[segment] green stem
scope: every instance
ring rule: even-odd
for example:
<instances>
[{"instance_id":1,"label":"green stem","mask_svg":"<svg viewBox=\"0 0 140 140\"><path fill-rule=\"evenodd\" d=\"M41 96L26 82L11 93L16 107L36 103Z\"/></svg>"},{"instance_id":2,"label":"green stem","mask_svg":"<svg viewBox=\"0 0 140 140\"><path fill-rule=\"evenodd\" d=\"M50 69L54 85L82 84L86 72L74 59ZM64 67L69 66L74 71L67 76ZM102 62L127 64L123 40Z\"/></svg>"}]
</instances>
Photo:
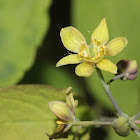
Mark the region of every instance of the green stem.
<instances>
[{"instance_id":1,"label":"green stem","mask_svg":"<svg viewBox=\"0 0 140 140\"><path fill-rule=\"evenodd\" d=\"M107 85L102 74L100 69L96 67L96 69L98 76L101 81L103 87L106 93L113 105L119 116L124 116L123 113L117 104L111 93L109 89L109 85Z\"/></svg>"},{"instance_id":2,"label":"green stem","mask_svg":"<svg viewBox=\"0 0 140 140\"><path fill-rule=\"evenodd\" d=\"M86 126L99 125L111 125L112 123L112 122L98 121L78 121L74 123L73 126L82 125Z\"/></svg>"},{"instance_id":3,"label":"green stem","mask_svg":"<svg viewBox=\"0 0 140 140\"><path fill-rule=\"evenodd\" d=\"M138 127L132 126L134 127L130 127L132 128L138 132L140 133L140 129Z\"/></svg>"},{"instance_id":4,"label":"green stem","mask_svg":"<svg viewBox=\"0 0 140 140\"><path fill-rule=\"evenodd\" d=\"M138 118L140 117L140 112L138 113L133 117L132 118L131 120L134 121Z\"/></svg>"},{"instance_id":5,"label":"green stem","mask_svg":"<svg viewBox=\"0 0 140 140\"><path fill-rule=\"evenodd\" d=\"M135 129L133 130L132 130L140 139L140 130L134 123L131 125L131 129Z\"/></svg>"},{"instance_id":6,"label":"green stem","mask_svg":"<svg viewBox=\"0 0 140 140\"><path fill-rule=\"evenodd\" d=\"M112 123L113 122L99 121L77 121L70 123L63 131L63 132L67 132L72 126L87 126L100 125L111 125Z\"/></svg>"},{"instance_id":7,"label":"green stem","mask_svg":"<svg viewBox=\"0 0 140 140\"><path fill-rule=\"evenodd\" d=\"M120 74L115 77L108 82L107 81L107 85L109 85L114 81L118 79L120 79L124 77L125 75L126 77L126 73L121 73L123 74Z\"/></svg>"},{"instance_id":8,"label":"green stem","mask_svg":"<svg viewBox=\"0 0 140 140\"><path fill-rule=\"evenodd\" d=\"M136 130L134 130L134 132L140 139L140 133Z\"/></svg>"},{"instance_id":9,"label":"green stem","mask_svg":"<svg viewBox=\"0 0 140 140\"><path fill-rule=\"evenodd\" d=\"M73 139L74 140L76 140L76 138L78 135L78 131L80 130L81 126L77 126L77 128L74 134Z\"/></svg>"}]
</instances>

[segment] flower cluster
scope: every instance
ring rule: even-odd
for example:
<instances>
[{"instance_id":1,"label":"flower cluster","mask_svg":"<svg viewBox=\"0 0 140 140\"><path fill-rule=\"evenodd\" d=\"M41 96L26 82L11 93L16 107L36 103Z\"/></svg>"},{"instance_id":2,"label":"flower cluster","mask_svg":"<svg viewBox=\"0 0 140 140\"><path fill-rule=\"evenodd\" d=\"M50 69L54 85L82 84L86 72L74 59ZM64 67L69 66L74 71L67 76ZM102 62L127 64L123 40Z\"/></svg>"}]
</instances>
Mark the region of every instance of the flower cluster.
<instances>
[{"instance_id":1,"label":"flower cluster","mask_svg":"<svg viewBox=\"0 0 140 140\"><path fill-rule=\"evenodd\" d=\"M107 43L109 39L108 29L105 18L104 18L98 26L93 32L91 38L91 44L89 45L88 46L84 37L81 33L80 31L79 31L75 28L71 26L63 28L61 30L60 34L62 42L66 49L76 54L71 54L63 58L57 62L56 67L57 67L69 64L76 64L80 63L80 64L76 66L75 71L76 74L81 77L87 77L91 75L94 70L95 66L99 67L98 68L112 73L115 74L117 73L117 66L109 60L103 57L108 56L114 56L116 55L124 49L128 42L126 38L124 37L118 37L112 40L107 44Z\"/></svg>"},{"instance_id":2,"label":"flower cluster","mask_svg":"<svg viewBox=\"0 0 140 140\"><path fill-rule=\"evenodd\" d=\"M66 138L68 137L68 133L67 133L72 126L71 124L75 121L75 110L78 105L78 100L74 100L73 96L74 95L70 92L72 88L70 86L66 91L66 103L64 102L58 101L54 101L49 103L49 107L50 109L53 113L58 119L56 122L57 124L57 128L52 135L50 135L46 134L49 136L49 140L55 139L58 138Z\"/></svg>"}]
</instances>

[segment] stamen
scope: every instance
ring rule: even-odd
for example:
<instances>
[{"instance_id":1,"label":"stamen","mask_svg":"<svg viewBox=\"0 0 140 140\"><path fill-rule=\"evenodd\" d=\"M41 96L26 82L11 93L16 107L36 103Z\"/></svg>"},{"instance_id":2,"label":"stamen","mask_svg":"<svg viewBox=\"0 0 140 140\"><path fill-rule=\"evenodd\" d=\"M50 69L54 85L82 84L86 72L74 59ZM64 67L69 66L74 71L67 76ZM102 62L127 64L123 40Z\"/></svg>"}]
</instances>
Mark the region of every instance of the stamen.
<instances>
[{"instance_id":1,"label":"stamen","mask_svg":"<svg viewBox=\"0 0 140 140\"><path fill-rule=\"evenodd\" d=\"M106 46L102 46L103 49L106 49Z\"/></svg>"},{"instance_id":2,"label":"stamen","mask_svg":"<svg viewBox=\"0 0 140 140\"><path fill-rule=\"evenodd\" d=\"M87 57L89 55L85 54L84 53L84 57Z\"/></svg>"},{"instance_id":3,"label":"stamen","mask_svg":"<svg viewBox=\"0 0 140 140\"><path fill-rule=\"evenodd\" d=\"M79 49L79 53L78 51L79 56L79 60L86 61L86 62L90 62L97 63L103 59L106 54L106 46L103 45L102 47L101 42L100 40L94 40L94 42L92 42L93 44L87 46L87 47L84 45L82 45Z\"/></svg>"},{"instance_id":4,"label":"stamen","mask_svg":"<svg viewBox=\"0 0 140 140\"><path fill-rule=\"evenodd\" d=\"M58 120L56 121L57 125L65 124L64 123L64 122L60 120Z\"/></svg>"},{"instance_id":5,"label":"stamen","mask_svg":"<svg viewBox=\"0 0 140 140\"><path fill-rule=\"evenodd\" d=\"M101 45L101 41L99 40L98 39L96 43L98 47L99 46Z\"/></svg>"},{"instance_id":6,"label":"stamen","mask_svg":"<svg viewBox=\"0 0 140 140\"><path fill-rule=\"evenodd\" d=\"M98 45L96 46L100 46L101 45L101 41L96 39L95 38L92 42L92 43Z\"/></svg>"},{"instance_id":7,"label":"stamen","mask_svg":"<svg viewBox=\"0 0 140 140\"><path fill-rule=\"evenodd\" d=\"M101 57L100 53L98 53L98 58Z\"/></svg>"},{"instance_id":8,"label":"stamen","mask_svg":"<svg viewBox=\"0 0 140 140\"><path fill-rule=\"evenodd\" d=\"M99 56L95 55L95 59L98 59L98 57Z\"/></svg>"}]
</instances>

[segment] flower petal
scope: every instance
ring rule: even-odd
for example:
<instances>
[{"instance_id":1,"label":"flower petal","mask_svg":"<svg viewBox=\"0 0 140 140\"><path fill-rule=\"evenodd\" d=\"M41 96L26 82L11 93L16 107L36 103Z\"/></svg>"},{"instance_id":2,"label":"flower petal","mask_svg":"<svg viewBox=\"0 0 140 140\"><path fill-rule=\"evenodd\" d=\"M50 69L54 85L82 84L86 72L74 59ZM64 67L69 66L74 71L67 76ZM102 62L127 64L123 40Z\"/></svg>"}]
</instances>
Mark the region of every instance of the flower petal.
<instances>
[{"instance_id":1,"label":"flower petal","mask_svg":"<svg viewBox=\"0 0 140 140\"><path fill-rule=\"evenodd\" d=\"M98 68L112 73L115 74L117 73L117 66L109 60L107 59L103 59L98 63L96 64Z\"/></svg>"},{"instance_id":2,"label":"flower petal","mask_svg":"<svg viewBox=\"0 0 140 140\"><path fill-rule=\"evenodd\" d=\"M109 38L108 29L105 17L103 20L102 18L102 20L98 26L93 32L91 38L92 43L95 44L97 40L98 41L100 42L101 40L101 44L106 44L108 42Z\"/></svg>"},{"instance_id":3,"label":"flower petal","mask_svg":"<svg viewBox=\"0 0 140 140\"><path fill-rule=\"evenodd\" d=\"M128 40L124 37L118 37L114 39L109 42L106 47L107 47L107 55L110 56L114 56L123 50L128 43Z\"/></svg>"},{"instance_id":4,"label":"flower petal","mask_svg":"<svg viewBox=\"0 0 140 140\"><path fill-rule=\"evenodd\" d=\"M49 105L50 110L52 111L55 116L62 120L67 121L74 121L74 117L75 118L73 113L71 111L68 105L64 102L56 101L52 101L54 102L50 102Z\"/></svg>"},{"instance_id":5,"label":"flower petal","mask_svg":"<svg viewBox=\"0 0 140 140\"><path fill-rule=\"evenodd\" d=\"M80 55L76 54L70 54L72 55L67 55L69 56L64 57L57 62L56 67L58 67L69 64L77 64L81 62L83 62L77 57Z\"/></svg>"},{"instance_id":6,"label":"flower petal","mask_svg":"<svg viewBox=\"0 0 140 140\"><path fill-rule=\"evenodd\" d=\"M84 62L76 66L75 71L76 75L78 75L80 77L89 77L92 73L94 69L94 67L93 63Z\"/></svg>"},{"instance_id":7,"label":"flower petal","mask_svg":"<svg viewBox=\"0 0 140 140\"><path fill-rule=\"evenodd\" d=\"M63 43L63 44L66 48L67 49L72 52L78 53L79 47L83 44L85 44L86 46L86 41L84 37L80 31L79 31L75 28L71 26L63 28L62 28L60 32L61 39Z\"/></svg>"}]
</instances>

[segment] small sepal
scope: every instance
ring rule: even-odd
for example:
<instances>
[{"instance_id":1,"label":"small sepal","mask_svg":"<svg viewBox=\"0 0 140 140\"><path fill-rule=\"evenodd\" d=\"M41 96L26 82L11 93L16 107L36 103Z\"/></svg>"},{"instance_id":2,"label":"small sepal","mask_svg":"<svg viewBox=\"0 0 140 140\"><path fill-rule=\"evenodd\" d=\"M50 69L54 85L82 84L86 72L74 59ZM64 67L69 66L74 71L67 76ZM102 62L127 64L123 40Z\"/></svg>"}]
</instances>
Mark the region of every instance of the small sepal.
<instances>
[{"instance_id":1,"label":"small sepal","mask_svg":"<svg viewBox=\"0 0 140 140\"><path fill-rule=\"evenodd\" d=\"M54 131L52 135L50 135L46 133L46 134L49 138L49 140L57 139L62 138L68 138L68 131L65 133L63 133L63 131L66 127L68 125L64 124L60 124L62 125L58 125L58 126L55 131Z\"/></svg>"}]
</instances>

